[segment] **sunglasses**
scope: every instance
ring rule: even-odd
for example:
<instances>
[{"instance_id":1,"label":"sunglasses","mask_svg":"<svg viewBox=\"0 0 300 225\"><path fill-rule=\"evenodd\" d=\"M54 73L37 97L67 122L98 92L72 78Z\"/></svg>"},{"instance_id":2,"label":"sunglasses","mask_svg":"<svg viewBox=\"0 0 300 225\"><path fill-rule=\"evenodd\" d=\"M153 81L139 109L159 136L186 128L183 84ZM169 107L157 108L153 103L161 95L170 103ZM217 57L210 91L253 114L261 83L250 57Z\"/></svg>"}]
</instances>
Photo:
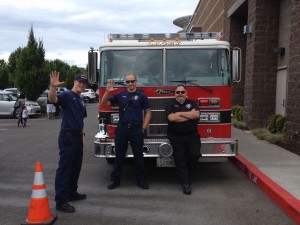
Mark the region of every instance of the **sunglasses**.
<instances>
[{"instance_id":1,"label":"sunglasses","mask_svg":"<svg viewBox=\"0 0 300 225\"><path fill-rule=\"evenodd\" d=\"M185 94L187 92L185 91L177 91L174 93L179 94Z\"/></svg>"},{"instance_id":2,"label":"sunglasses","mask_svg":"<svg viewBox=\"0 0 300 225\"><path fill-rule=\"evenodd\" d=\"M137 80L126 80L126 82L125 80L126 84L133 83Z\"/></svg>"}]
</instances>

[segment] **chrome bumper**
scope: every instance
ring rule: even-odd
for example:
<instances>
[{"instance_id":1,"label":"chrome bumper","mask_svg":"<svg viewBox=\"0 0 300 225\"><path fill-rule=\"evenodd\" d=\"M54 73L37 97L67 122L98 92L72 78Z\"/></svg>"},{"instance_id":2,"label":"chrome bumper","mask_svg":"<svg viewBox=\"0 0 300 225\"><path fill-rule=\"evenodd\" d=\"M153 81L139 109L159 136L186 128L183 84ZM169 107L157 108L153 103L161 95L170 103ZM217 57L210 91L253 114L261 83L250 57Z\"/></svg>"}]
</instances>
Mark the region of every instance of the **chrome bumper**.
<instances>
[{"instance_id":1,"label":"chrome bumper","mask_svg":"<svg viewBox=\"0 0 300 225\"><path fill-rule=\"evenodd\" d=\"M201 138L201 147L200 151L203 157L232 157L238 155L238 140L218 138ZM107 139L104 141L100 141L99 139L94 141L95 157L110 158L114 158L115 154L114 139ZM144 157L149 157L158 158L165 157L160 154L159 149L161 145L165 144L169 144L169 140L164 138L160 139L144 139ZM133 157L130 144L128 144L128 149L126 157Z\"/></svg>"}]
</instances>

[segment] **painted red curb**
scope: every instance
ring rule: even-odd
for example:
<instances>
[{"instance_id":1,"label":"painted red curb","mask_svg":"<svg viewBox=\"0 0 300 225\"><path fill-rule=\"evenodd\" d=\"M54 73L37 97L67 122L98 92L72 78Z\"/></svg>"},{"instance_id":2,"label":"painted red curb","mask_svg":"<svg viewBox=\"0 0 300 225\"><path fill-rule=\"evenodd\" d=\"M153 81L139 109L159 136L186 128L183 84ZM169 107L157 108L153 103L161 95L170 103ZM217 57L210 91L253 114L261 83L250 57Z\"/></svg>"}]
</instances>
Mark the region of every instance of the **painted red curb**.
<instances>
[{"instance_id":1,"label":"painted red curb","mask_svg":"<svg viewBox=\"0 0 300 225\"><path fill-rule=\"evenodd\" d=\"M300 224L300 201L268 177L263 173L256 167L242 156L238 155L229 159L235 164L236 164L239 169L257 186L265 193L280 207L298 224Z\"/></svg>"}]
</instances>

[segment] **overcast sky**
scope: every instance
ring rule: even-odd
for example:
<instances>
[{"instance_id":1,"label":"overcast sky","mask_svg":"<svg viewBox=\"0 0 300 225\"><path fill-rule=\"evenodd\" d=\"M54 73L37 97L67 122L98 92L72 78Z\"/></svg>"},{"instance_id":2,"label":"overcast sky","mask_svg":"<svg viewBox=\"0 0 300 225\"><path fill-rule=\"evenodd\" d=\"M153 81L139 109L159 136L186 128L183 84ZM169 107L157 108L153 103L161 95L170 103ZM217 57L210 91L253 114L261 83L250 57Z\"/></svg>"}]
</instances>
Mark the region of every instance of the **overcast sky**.
<instances>
[{"instance_id":1,"label":"overcast sky","mask_svg":"<svg viewBox=\"0 0 300 225\"><path fill-rule=\"evenodd\" d=\"M173 24L173 20L179 17L193 14L197 5L200 0L152 0L148 1L142 0L0 0L0 59L7 61L9 55L19 47L25 47L27 44L30 27L33 26L34 35L37 41L42 39L46 55L46 59L59 59L71 65L76 65L84 67L87 63L87 53L90 47L98 48L102 43L107 41L107 35L110 33L175 33L181 29Z\"/></svg>"}]
</instances>

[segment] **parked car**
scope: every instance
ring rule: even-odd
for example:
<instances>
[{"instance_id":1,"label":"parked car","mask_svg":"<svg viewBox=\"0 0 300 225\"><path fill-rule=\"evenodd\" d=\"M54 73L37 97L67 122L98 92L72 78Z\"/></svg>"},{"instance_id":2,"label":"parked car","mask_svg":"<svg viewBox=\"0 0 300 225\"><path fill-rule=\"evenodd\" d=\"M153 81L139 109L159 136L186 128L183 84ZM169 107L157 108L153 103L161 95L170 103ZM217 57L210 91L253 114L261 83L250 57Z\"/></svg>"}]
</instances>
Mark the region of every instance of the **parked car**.
<instances>
[{"instance_id":1,"label":"parked car","mask_svg":"<svg viewBox=\"0 0 300 225\"><path fill-rule=\"evenodd\" d=\"M41 94L37 100L36 100L39 105L42 105L46 106L47 102L47 98L49 90L48 89L46 90ZM59 94L61 92L66 91L68 90L64 87L59 87L55 88L57 89L57 94Z\"/></svg>"},{"instance_id":2,"label":"parked car","mask_svg":"<svg viewBox=\"0 0 300 225\"><path fill-rule=\"evenodd\" d=\"M99 99L99 90L98 88L95 92L97 102Z\"/></svg>"},{"instance_id":3,"label":"parked car","mask_svg":"<svg viewBox=\"0 0 300 225\"><path fill-rule=\"evenodd\" d=\"M14 115L13 114L13 107L18 97L16 94L8 91L0 91L0 116L16 116ZM38 103L33 101L25 100L25 104L27 108L28 112L28 114L30 117L39 116L41 113L41 108Z\"/></svg>"},{"instance_id":4,"label":"parked car","mask_svg":"<svg viewBox=\"0 0 300 225\"><path fill-rule=\"evenodd\" d=\"M94 101L96 98L95 92L91 89L85 89L81 94L81 96L84 100L86 103Z\"/></svg>"},{"instance_id":5,"label":"parked car","mask_svg":"<svg viewBox=\"0 0 300 225\"><path fill-rule=\"evenodd\" d=\"M42 106L42 105L45 106L47 105L47 100L48 92L50 91L47 90L43 92L36 101L37 101L38 104Z\"/></svg>"},{"instance_id":6,"label":"parked car","mask_svg":"<svg viewBox=\"0 0 300 225\"><path fill-rule=\"evenodd\" d=\"M41 113L41 108L39 104L37 102L33 101L25 100L25 104L27 108L29 117L38 117Z\"/></svg>"},{"instance_id":7,"label":"parked car","mask_svg":"<svg viewBox=\"0 0 300 225\"><path fill-rule=\"evenodd\" d=\"M13 93L17 95L18 97L21 93L18 88L7 88L5 89L4 90L4 91L8 91Z\"/></svg>"},{"instance_id":8,"label":"parked car","mask_svg":"<svg viewBox=\"0 0 300 225\"><path fill-rule=\"evenodd\" d=\"M13 92L4 91L0 91L0 116L13 116L13 106L14 106L16 99L17 101L17 96L12 93Z\"/></svg>"},{"instance_id":9,"label":"parked car","mask_svg":"<svg viewBox=\"0 0 300 225\"><path fill-rule=\"evenodd\" d=\"M63 91L67 91L67 88L65 87L58 87L56 88L58 93Z\"/></svg>"}]
</instances>

